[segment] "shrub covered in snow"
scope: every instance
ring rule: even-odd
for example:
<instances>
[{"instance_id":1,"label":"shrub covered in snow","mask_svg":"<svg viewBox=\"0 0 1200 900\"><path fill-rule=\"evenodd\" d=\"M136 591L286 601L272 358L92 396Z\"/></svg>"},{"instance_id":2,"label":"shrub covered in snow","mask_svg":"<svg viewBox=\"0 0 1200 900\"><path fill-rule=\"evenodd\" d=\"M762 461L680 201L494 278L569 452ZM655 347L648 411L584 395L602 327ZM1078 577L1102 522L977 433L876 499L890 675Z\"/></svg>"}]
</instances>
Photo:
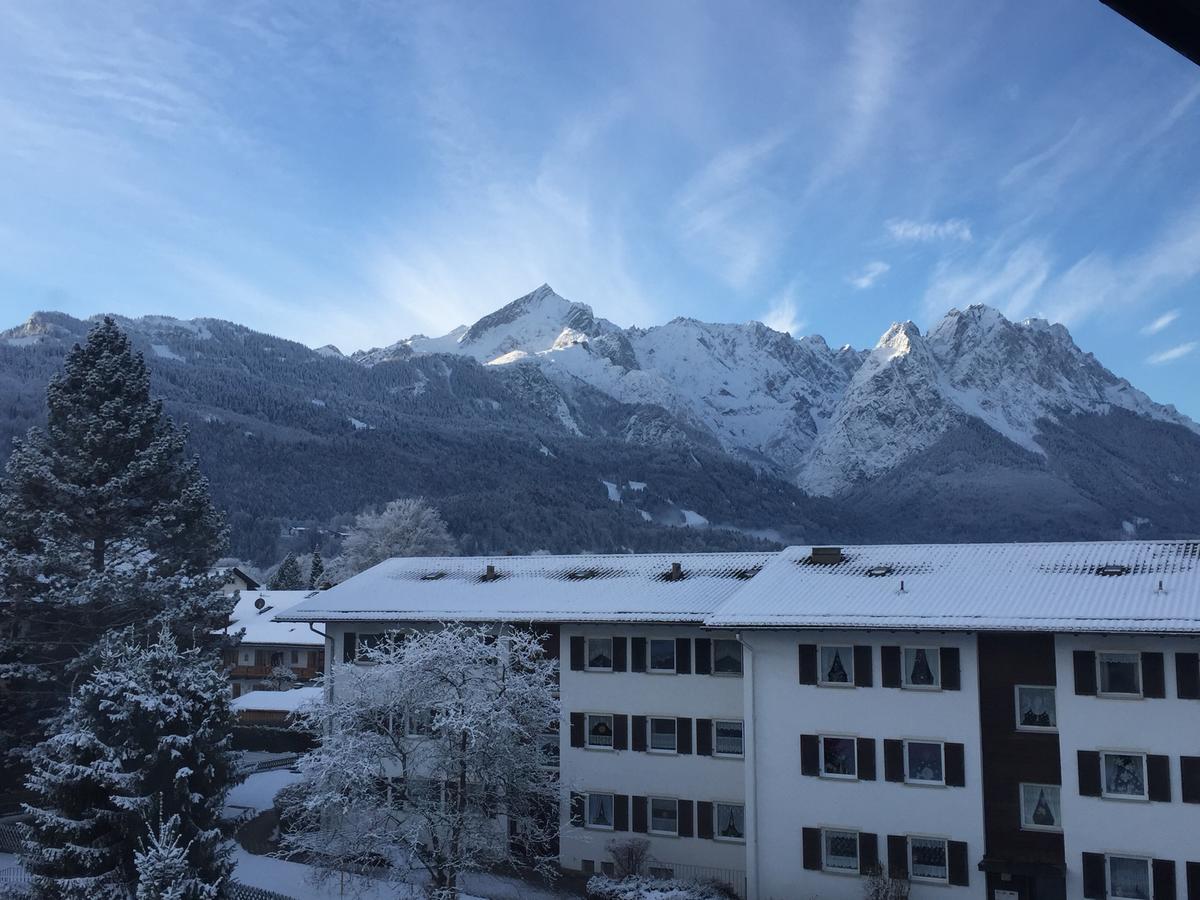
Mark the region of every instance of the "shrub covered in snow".
<instances>
[{"instance_id":1,"label":"shrub covered in snow","mask_svg":"<svg viewBox=\"0 0 1200 900\"><path fill-rule=\"evenodd\" d=\"M693 881L681 879L663 879L635 876L619 880L600 875L590 878L586 887L588 900L737 900L737 895L728 885L715 881Z\"/></svg>"}]
</instances>

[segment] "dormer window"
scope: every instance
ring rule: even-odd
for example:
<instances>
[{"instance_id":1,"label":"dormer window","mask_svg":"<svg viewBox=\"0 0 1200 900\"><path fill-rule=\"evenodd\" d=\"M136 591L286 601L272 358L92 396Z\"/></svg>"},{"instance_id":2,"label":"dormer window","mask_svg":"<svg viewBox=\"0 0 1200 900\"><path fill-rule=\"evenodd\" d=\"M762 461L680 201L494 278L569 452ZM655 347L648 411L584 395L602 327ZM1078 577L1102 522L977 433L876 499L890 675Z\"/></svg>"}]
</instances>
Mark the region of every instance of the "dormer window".
<instances>
[{"instance_id":1,"label":"dormer window","mask_svg":"<svg viewBox=\"0 0 1200 900\"><path fill-rule=\"evenodd\" d=\"M1116 564L1104 564L1096 567L1096 574L1102 576L1121 576L1130 572L1130 567L1126 565Z\"/></svg>"}]
</instances>

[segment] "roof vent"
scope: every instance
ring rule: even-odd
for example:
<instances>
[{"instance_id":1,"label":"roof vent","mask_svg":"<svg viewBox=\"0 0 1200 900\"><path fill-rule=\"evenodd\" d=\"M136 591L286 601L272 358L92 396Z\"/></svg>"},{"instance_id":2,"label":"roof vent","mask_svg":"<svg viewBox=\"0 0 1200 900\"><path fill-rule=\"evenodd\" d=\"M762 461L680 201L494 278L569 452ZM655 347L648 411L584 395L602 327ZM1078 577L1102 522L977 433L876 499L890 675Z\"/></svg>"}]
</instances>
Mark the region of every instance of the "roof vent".
<instances>
[{"instance_id":1,"label":"roof vent","mask_svg":"<svg viewBox=\"0 0 1200 900\"><path fill-rule=\"evenodd\" d=\"M497 580L500 576L494 564L487 564L485 570L482 581L488 582Z\"/></svg>"},{"instance_id":2,"label":"roof vent","mask_svg":"<svg viewBox=\"0 0 1200 900\"><path fill-rule=\"evenodd\" d=\"M810 556L810 561L815 564L830 565L841 563L845 559L843 555L841 547L813 547Z\"/></svg>"},{"instance_id":3,"label":"roof vent","mask_svg":"<svg viewBox=\"0 0 1200 900\"><path fill-rule=\"evenodd\" d=\"M421 576L421 581L434 581L439 580L445 577L447 573L444 571L437 571L435 572L427 573ZM493 567L489 567L489 569Z\"/></svg>"},{"instance_id":4,"label":"roof vent","mask_svg":"<svg viewBox=\"0 0 1200 900\"><path fill-rule=\"evenodd\" d=\"M600 577L602 573L597 568L590 568L586 569L569 571L566 575L566 578L573 581L577 581L588 580Z\"/></svg>"},{"instance_id":5,"label":"roof vent","mask_svg":"<svg viewBox=\"0 0 1200 900\"><path fill-rule=\"evenodd\" d=\"M870 577L885 577L893 574L895 570L892 566L884 565L878 565L867 569L865 574Z\"/></svg>"},{"instance_id":6,"label":"roof vent","mask_svg":"<svg viewBox=\"0 0 1200 900\"><path fill-rule=\"evenodd\" d=\"M1096 574L1102 576L1119 576L1127 574L1131 571L1130 567L1126 565L1116 564L1106 564L1097 566L1096 570Z\"/></svg>"}]
</instances>

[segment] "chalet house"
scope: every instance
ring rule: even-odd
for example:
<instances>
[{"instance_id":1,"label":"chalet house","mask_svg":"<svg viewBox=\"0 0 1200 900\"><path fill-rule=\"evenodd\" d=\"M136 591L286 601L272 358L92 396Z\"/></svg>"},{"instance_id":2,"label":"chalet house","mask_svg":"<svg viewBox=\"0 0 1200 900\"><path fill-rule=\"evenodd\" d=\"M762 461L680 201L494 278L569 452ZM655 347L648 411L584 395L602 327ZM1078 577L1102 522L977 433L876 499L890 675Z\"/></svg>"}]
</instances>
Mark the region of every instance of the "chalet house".
<instances>
[{"instance_id":1,"label":"chalet house","mask_svg":"<svg viewBox=\"0 0 1200 900\"><path fill-rule=\"evenodd\" d=\"M552 635L560 664L561 866L586 872L607 869L606 841L627 832L651 840L653 874L722 878L750 899L861 898L861 876L877 866L912 883L912 898L1200 900L1200 541L797 547L774 553L390 560L275 615L285 621L327 623L326 659L353 663L358 648L382 632L457 620L542 628Z\"/></svg>"},{"instance_id":2,"label":"chalet house","mask_svg":"<svg viewBox=\"0 0 1200 900\"><path fill-rule=\"evenodd\" d=\"M224 580L222 590L225 595L231 596L240 591L245 592L259 589L260 584L238 567L228 567L212 570L214 575L221 576Z\"/></svg>"},{"instance_id":3,"label":"chalet house","mask_svg":"<svg viewBox=\"0 0 1200 900\"><path fill-rule=\"evenodd\" d=\"M247 692L274 689L284 685L278 681L276 669L291 670L295 684L306 683L325 670L325 639L302 623L274 621L276 613L292 609L314 592L308 591L250 591L241 593L233 609L225 632L232 635L244 630L240 644L225 651L225 664L229 667L232 690L235 698Z\"/></svg>"}]
</instances>

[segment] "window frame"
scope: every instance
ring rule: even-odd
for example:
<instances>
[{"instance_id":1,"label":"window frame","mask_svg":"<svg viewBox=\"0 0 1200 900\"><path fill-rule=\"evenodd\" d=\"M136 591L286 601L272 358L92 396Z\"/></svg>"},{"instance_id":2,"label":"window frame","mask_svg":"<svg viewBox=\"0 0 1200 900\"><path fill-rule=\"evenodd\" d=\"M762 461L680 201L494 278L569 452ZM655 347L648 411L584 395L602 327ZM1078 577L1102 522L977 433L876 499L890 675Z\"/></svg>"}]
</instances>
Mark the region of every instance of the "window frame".
<instances>
[{"instance_id":1,"label":"window frame","mask_svg":"<svg viewBox=\"0 0 1200 900\"><path fill-rule=\"evenodd\" d=\"M900 654L901 670L901 689L905 690L931 692L938 692L943 690L943 681L941 667L941 646L913 645L902 645ZM909 683L909 668L906 663L907 652L925 650L928 657L932 657L936 662L936 682L931 685L920 685Z\"/></svg>"},{"instance_id":2,"label":"window frame","mask_svg":"<svg viewBox=\"0 0 1200 900\"><path fill-rule=\"evenodd\" d=\"M677 646L674 638L648 638L646 652L646 672L652 674L677 674ZM668 643L671 648L671 664L669 668L659 667L654 666L654 656L653 647L655 643Z\"/></svg>"},{"instance_id":3,"label":"window frame","mask_svg":"<svg viewBox=\"0 0 1200 900\"><path fill-rule=\"evenodd\" d=\"M1148 755L1145 751L1108 749L1099 751L1100 761L1101 798L1122 801L1149 802L1149 788ZM1106 759L1108 755L1119 756L1136 757L1141 758L1143 791L1140 795L1117 793L1110 792L1108 788Z\"/></svg>"},{"instance_id":4,"label":"window frame","mask_svg":"<svg viewBox=\"0 0 1200 900\"><path fill-rule=\"evenodd\" d=\"M603 751L612 751L615 749L613 745L613 738L615 715L610 713L585 713L585 745L583 749ZM591 743L592 729L592 720L596 718L606 718L609 720L610 734L610 743L607 745L596 745Z\"/></svg>"},{"instance_id":5,"label":"window frame","mask_svg":"<svg viewBox=\"0 0 1200 900\"><path fill-rule=\"evenodd\" d=\"M818 734L819 767L818 772L820 778L847 781L859 781L857 753L857 737L843 734ZM845 774L826 772L826 764L825 741L828 739L849 741L853 750L853 760L854 770L853 774Z\"/></svg>"},{"instance_id":6,"label":"window frame","mask_svg":"<svg viewBox=\"0 0 1200 900\"><path fill-rule=\"evenodd\" d=\"M819 644L817 648L817 682L818 686L842 689L855 687L854 654L854 645L832 644ZM849 677L847 682L832 682L824 679L823 651L828 648L848 651L844 654L843 665L848 658L849 662L847 673Z\"/></svg>"},{"instance_id":7,"label":"window frame","mask_svg":"<svg viewBox=\"0 0 1200 900\"><path fill-rule=\"evenodd\" d=\"M712 642L712 657L711 674L715 676L724 677L744 677L744 651L741 642L735 639L727 638L714 638ZM717 645L720 643L728 643L738 646L738 658L739 666L737 672L721 671L717 670L717 660L719 655L717 651Z\"/></svg>"},{"instance_id":8,"label":"window frame","mask_svg":"<svg viewBox=\"0 0 1200 900\"><path fill-rule=\"evenodd\" d=\"M602 796L610 798L610 809L615 820L615 793L603 791L589 791L584 794L585 813L584 816L584 827L588 829L606 831L615 831L615 821L606 826L595 824L591 821L591 798L594 796Z\"/></svg>"},{"instance_id":9,"label":"window frame","mask_svg":"<svg viewBox=\"0 0 1200 900\"><path fill-rule=\"evenodd\" d=\"M1062 833L1064 829L1061 823L1062 819L1062 786L1050 784L1030 782L1018 782L1018 796L1020 819L1020 830L1053 833ZM1034 824L1026 822L1026 807L1025 788L1053 789L1059 793L1058 807L1059 825L1055 826L1049 826Z\"/></svg>"},{"instance_id":10,"label":"window frame","mask_svg":"<svg viewBox=\"0 0 1200 900\"><path fill-rule=\"evenodd\" d=\"M678 722L676 718L668 716L647 716L647 752L666 755L674 755L678 754L679 735ZM668 721L672 723L674 739L674 746L670 749L653 747L654 735L654 725L655 721Z\"/></svg>"},{"instance_id":11,"label":"window frame","mask_svg":"<svg viewBox=\"0 0 1200 900\"><path fill-rule=\"evenodd\" d=\"M946 780L945 741L926 739L903 739L904 772L904 783L925 787L946 787ZM910 759L909 744L920 744L935 745L939 747L941 759L941 781L932 781L912 778L910 774Z\"/></svg>"},{"instance_id":12,"label":"window frame","mask_svg":"<svg viewBox=\"0 0 1200 900\"><path fill-rule=\"evenodd\" d=\"M585 663L584 670L591 672L604 672L609 673L613 672L613 638L610 636L585 636ZM592 655L591 646L593 641L608 641L608 656L609 662L608 666L592 666Z\"/></svg>"},{"instance_id":13,"label":"window frame","mask_svg":"<svg viewBox=\"0 0 1200 900\"><path fill-rule=\"evenodd\" d=\"M712 738L713 756L721 758L741 759L745 759L745 726L744 719L712 719L712 725L713 731ZM717 730L719 725L736 723L740 726L741 734L741 751L735 754L717 750L718 740Z\"/></svg>"},{"instance_id":14,"label":"window frame","mask_svg":"<svg viewBox=\"0 0 1200 900\"><path fill-rule=\"evenodd\" d=\"M850 876L857 876L861 875L862 862L861 857L861 833L858 829L822 826L820 830L821 858L821 871L830 874ZM839 867L831 867L827 862L827 843L826 836L829 832L844 835L853 835L855 840L856 856L856 865L853 870Z\"/></svg>"},{"instance_id":15,"label":"window frame","mask_svg":"<svg viewBox=\"0 0 1200 900\"><path fill-rule=\"evenodd\" d=\"M657 796L648 796L647 801L647 833L658 836L679 837L679 802L677 798ZM673 804L675 811L675 829L670 832L654 828L654 805L655 801Z\"/></svg>"},{"instance_id":16,"label":"window frame","mask_svg":"<svg viewBox=\"0 0 1200 900\"><path fill-rule=\"evenodd\" d=\"M1123 895L1112 894L1111 862L1112 858L1142 862L1146 865L1147 879L1150 900L1154 900L1154 886L1153 863L1151 858L1138 855L1128 855L1117 853L1105 853L1105 888L1106 896L1112 900L1134 900Z\"/></svg>"},{"instance_id":17,"label":"window frame","mask_svg":"<svg viewBox=\"0 0 1200 900\"><path fill-rule=\"evenodd\" d=\"M932 884L949 884L949 839L942 836L923 834L907 834L906 844L909 880ZM930 876L914 874L913 853L913 839L929 841L938 841L942 843L945 862L945 876L940 878Z\"/></svg>"},{"instance_id":18,"label":"window frame","mask_svg":"<svg viewBox=\"0 0 1200 900\"><path fill-rule=\"evenodd\" d=\"M746 830L745 807L745 802L721 801L713 801L714 831L713 840L722 842L738 844L746 844L745 834ZM731 837L721 834L720 824L722 807L738 808L742 809L742 837Z\"/></svg>"},{"instance_id":19,"label":"window frame","mask_svg":"<svg viewBox=\"0 0 1200 900\"><path fill-rule=\"evenodd\" d=\"M1017 731L1036 733L1058 733L1057 718L1057 687L1052 685L1017 684L1014 687L1014 711L1015 727ZM1021 690L1049 690L1054 700L1054 724L1050 726L1025 725L1021 723Z\"/></svg>"},{"instance_id":20,"label":"window frame","mask_svg":"<svg viewBox=\"0 0 1200 900\"><path fill-rule=\"evenodd\" d=\"M1124 699L1128 700L1143 699L1145 690L1143 656L1140 650L1111 650L1095 650L1096 680L1096 696L1109 699ZM1136 693L1116 692L1103 690L1103 659L1107 656L1136 656L1138 689Z\"/></svg>"}]
</instances>

